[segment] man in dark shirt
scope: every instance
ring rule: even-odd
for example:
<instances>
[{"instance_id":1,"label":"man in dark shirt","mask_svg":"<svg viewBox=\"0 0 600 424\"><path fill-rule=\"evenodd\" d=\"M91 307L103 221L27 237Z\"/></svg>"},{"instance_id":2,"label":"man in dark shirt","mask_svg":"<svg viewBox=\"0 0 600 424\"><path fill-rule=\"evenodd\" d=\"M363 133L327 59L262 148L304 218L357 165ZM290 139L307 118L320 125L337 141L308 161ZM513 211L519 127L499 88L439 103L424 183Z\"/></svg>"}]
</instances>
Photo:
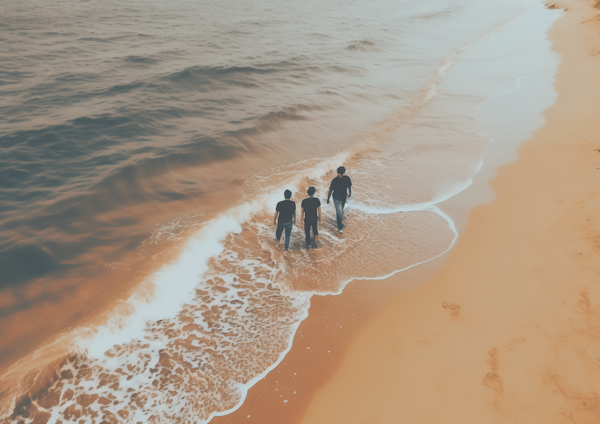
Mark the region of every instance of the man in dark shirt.
<instances>
[{"instance_id":1,"label":"man in dark shirt","mask_svg":"<svg viewBox=\"0 0 600 424\"><path fill-rule=\"evenodd\" d=\"M296 221L296 203L290 200L292 195L291 190L285 190L284 194L285 200L279 202L276 207L276 211L274 217L274 222L277 226L276 233L277 244L279 245L279 243L283 230L285 230L285 250L287 251L289 247L292 228Z\"/></svg>"},{"instance_id":2,"label":"man in dark shirt","mask_svg":"<svg viewBox=\"0 0 600 424\"><path fill-rule=\"evenodd\" d=\"M349 177L344 175L346 169L341 165L337 170L338 176L333 179L331 183L327 199L327 204L329 204L330 198L333 192L333 198L336 211L338 231L343 234L343 226L342 222L343 218L343 211L347 198L351 198L352 191L351 187L352 183Z\"/></svg>"},{"instance_id":3,"label":"man in dark shirt","mask_svg":"<svg viewBox=\"0 0 600 424\"><path fill-rule=\"evenodd\" d=\"M301 204L301 222L304 222L304 229L305 231L307 248L311 249L311 243L310 230L312 228L315 239L315 245L318 240L318 231L317 224L320 220L321 212L321 201L317 198L313 197L316 190L314 187L310 187L307 192L310 197L303 200Z\"/></svg>"}]
</instances>

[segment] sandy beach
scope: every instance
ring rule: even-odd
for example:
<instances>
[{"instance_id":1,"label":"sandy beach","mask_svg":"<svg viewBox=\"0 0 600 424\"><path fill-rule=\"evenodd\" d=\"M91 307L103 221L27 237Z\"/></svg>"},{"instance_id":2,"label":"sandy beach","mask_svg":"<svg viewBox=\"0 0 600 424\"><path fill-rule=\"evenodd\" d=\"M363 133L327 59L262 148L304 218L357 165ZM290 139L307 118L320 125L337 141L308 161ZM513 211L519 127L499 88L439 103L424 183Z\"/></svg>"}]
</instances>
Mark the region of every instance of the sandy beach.
<instances>
[{"instance_id":1,"label":"sandy beach","mask_svg":"<svg viewBox=\"0 0 600 424\"><path fill-rule=\"evenodd\" d=\"M439 274L392 299L374 317L370 311L403 285L401 279L418 278L414 275L398 274L377 287L378 295L372 295L362 282L353 283L336 299L315 298L309 318L302 324L288 357L250 392L244 405L233 414L213 420L217 422L348 423L376 424L405 422L416 423L592 423L600 421L600 339L598 335L600 319L599 252L600 156L598 108L600 67L598 37L600 13L594 2L572 0L549 5L567 10L549 33L555 51L563 56L554 86L560 95L554 105L543 113L548 122L520 147L518 161L502 166L490 184L497 198L472 210L467 227ZM353 318L346 321L345 337L329 329L337 318L352 314Z\"/></svg>"},{"instance_id":2,"label":"sandy beach","mask_svg":"<svg viewBox=\"0 0 600 424\"><path fill-rule=\"evenodd\" d=\"M16 82L6 103L12 130L3 159L10 178L9 206L0 220L4 243L0 251L0 423L88 422L177 422L317 424L448 423L600 423L600 289L596 284L600 260L599 182L600 3L595 0L567 0L545 6L535 0L501 2L477 0L419 2L380 0L342 9L332 3L269 4L242 23L229 0L200 9L185 0L135 10L99 3L80 11L68 1L39 15L12 3L2 24L13 30L11 51L32 53L12 57L14 69L37 70L35 74L13 72ZM285 258L275 247L271 214L284 188L292 189L298 202L311 184L323 198L339 164L347 166L355 184L343 236L334 231L334 207L326 205L319 249L307 251L302 230L293 232L291 250ZM115 32L103 15L121 18L121 35L103 39L96 35ZM47 37L55 48L56 67L35 51L48 51ZM71 33L56 32L54 27L84 18ZM56 125L37 128L36 118L51 113ZM64 67L77 62L79 71L64 78ZM64 47L67 42L86 50L87 57ZM149 27L169 29L152 36L144 34ZM33 109L19 97L41 99ZM64 88L79 80L76 93ZM49 173L38 173L39 158ZM52 105L69 93L56 111ZM64 147L76 141L81 151Z\"/></svg>"},{"instance_id":3,"label":"sandy beach","mask_svg":"<svg viewBox=\"0 0 600 424\"><path fill-rule=\"evenodd\" d=\"M598 175L600 163L598 110L600 63L597 54L598 11L592 2L570 1L555 4L568 10L549 33L563 59L555 86L560 95L555 105L544 113L548 123L520 148L519 161L502 167L491 185L498 198L472 212L467 229L440 275L392 301L353 341L334 377L315 395L302 423L487 422L560 423L591 423L600 420L600 367L598 325L600 318L600 289L598 285L600 225L597 212L600 205Z\"/></svg>"}]
</instances>

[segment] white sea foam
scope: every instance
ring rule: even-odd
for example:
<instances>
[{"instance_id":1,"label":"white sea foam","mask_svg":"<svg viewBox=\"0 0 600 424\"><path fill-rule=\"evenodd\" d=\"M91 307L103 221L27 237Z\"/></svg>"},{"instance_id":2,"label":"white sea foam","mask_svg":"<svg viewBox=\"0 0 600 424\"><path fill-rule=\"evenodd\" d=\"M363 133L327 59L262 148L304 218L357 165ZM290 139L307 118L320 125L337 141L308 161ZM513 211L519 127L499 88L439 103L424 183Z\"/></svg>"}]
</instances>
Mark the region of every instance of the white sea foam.
<instances>
[{"instance_id":1,"label":"white sea foam","mask_svg":"<svg viewBox=\"0 0 600 424\"><path fill-rule=\"evenodd\" d=\"M191 294L206 271L209 259L218 256L223 250L223 241L229 234L241 232L243 224L257 214L267 210L274 210L276 204L281 198L281 192L285 189L298 190L298 185L303 178L318 179L349 157L347 153L342 153L334 158L323 161L291 178L285 186L274 189L252 201L248 202L224 212L220 217L207 221L198 232L189 239L175 263L166 265L149 278L154 289L149 301L147 293L132 295L127 301L129 307L126 309L136 311L127 317L118 316L105 325L96 328L93 336L80 339L79 345L92 357L99 359L113 346L131 342L141 334L149 321L156 321L174 317L181 309L181 305L191 298Z\"/></svg>"},{"instance_id":2,"label":"white sea foam","mask_svg":"<svg viewBox=\"0 0 600 424\"><path fill-rule=\"evenodd\" d=\"M456 242L457 232L452 220L437 205L469 187L482 164L483 146L490 141L473 122L472 111L480 101L505 94L526 75L535 75L535 66L516 66L509 61L523 62L506 55L506 79L494 74L495 84L476 79L484 66L496 67L496 62L483 55L502 42L507 33L528 34L526 19L543 14L538 6L532 6L532 10L514 12L491 30L460 48L454 47L431 77L420 114L378 143L373 143L357 158L348 152L361 150L352 143L342 154L328 159L285 164L247 182L250 194L236 206L205 222L187 241L178 258L148 278L154 290L132 296L126 301L131 315L116 317L79 340L80 354L66 361L59 371L66 377L58 378L49 390L60 396L60 405L47 410L37 402L37 409L51 414L50 422L94 422L94 416L109 415L119 421L136 422L210 421L212 417L229 413L241 406L249 389L285 358L301 321L306 317L312 295L339 294L353 278L382 279L445 254ZM326 213L320 259L300 249L303 234L292 234L294 252L287 261L280 260L272 240L271 213L283 190L302 191L309 180L322 196L329 188L324 177L341 163L351 163L356 188L346 210L349 227L342 238L328 228L334 228L332 207L322 206ZM542 42L535 41L529 49L546 49ZM552 20L545 15L540 26L545 29ZM86 406L84 400L91 395L98 396ZM369 248L357 253L357 246L365 245Z\"/></svg>"}]
</instances>

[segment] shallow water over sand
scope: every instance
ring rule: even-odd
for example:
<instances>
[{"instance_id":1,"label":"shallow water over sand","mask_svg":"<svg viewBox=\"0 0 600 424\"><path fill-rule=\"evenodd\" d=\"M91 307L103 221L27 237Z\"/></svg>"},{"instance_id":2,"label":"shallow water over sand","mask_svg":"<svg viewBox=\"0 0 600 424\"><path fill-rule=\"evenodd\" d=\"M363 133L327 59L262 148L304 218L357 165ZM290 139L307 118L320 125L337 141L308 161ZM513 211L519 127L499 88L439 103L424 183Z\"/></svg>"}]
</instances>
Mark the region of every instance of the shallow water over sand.
<instances>
[{"instance_id":1,"label":"shallow water over sand","mask_svg":"<svg viewBox=\"0 0 600 424\"><path fill-rule=\"evenodd\" d=\"M352 278L380 278L438 257L451 247L457 235L452 220L436 205L468 187L482 162L490 137L475 113L480 102L515 89L522 77L553 74L557 62L543 33L558 15L533 1L369 2L283 5L227 2L217 5L186 2L109 4L67 2L24 9L10 2L0 23L3 30L2 96L0 126L1 169L0 324L8 330L0 339L3 371L0 407L5 421L96 422L204 422L237 407L253 383L277 364L290 345L299 322L307 315L311 296L339 293ZM293 232L290 256L283 258L273 241L272 211L284 188L293 189L297 203L312 184L323 201L335 168L343 162L355 185L347 210L347 228L342 236L335 231L333 207L325 205L319 250L305 251L302 231ZM547 104L532 100L529 114L536 118Z\"/></svg>"}]
</instances>

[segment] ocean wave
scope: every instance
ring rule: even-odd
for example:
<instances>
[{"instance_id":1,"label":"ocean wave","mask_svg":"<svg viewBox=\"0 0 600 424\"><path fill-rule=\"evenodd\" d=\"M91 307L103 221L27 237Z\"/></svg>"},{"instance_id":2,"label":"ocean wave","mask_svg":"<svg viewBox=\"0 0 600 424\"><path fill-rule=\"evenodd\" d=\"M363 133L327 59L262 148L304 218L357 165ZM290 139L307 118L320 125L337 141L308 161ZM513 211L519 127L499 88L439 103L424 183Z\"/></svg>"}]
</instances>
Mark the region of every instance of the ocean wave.
<instances>
[{"instance_id":1,"label":"ocean wave","mask_svg":"<svg viewBox=\"0 0 600 424\"><path fill-rule=\"evenodd\" d=\"M270 209L278 198L280 188L266 193L204 224L190 240L176 262L164 267L152 277L153 288L150 302L136 294L129 301L135 313L125 318L113 313L112 324L78 333L83 337L74 345L74 351L43 384L41 390L19 395L19 385L5 389L4 395L16 397L11 409L11 420L31 421L37 419L72 421L101 415L106 419L121 421L169 422L191 420L206 423L214 416L224 414L238 407L250 387L278 363L288 350L297 327L306 316L311 296L315 294L336 294L353 278L379 278L428 260L443 253L454 243L456 232L445 217L433 209L374 217L357 210L348 210L350 224L343 238L333 232L334 223L332 217L322 224L320 253L317 257L299 249L304 236L296 232L292 238L292 249L296 251L288 262L280 260L272 238ZM302 172L287 183L298 192L308 176L324 192L329 171L342 158L334 158Z\"/></svg>"},{"instance_id":2,"label":"ocean wave","mask_svg":"<svg viewBox=\"0 0 600 424\"><path fill-rule=\"evenodd\" d=\"M131 63L148 65L157 63L159 61L156 59L151 57L131 55L124 58L123 57L123 61Z\"/></svg>"},{"instance_id":3,"label":"ocean wave","mask_svg":"<svg viewBox=\"0 0 600 424\"><path fill-rule=\"evenodd\" d=\"M203 90L222 89L228 86L240 86L248 88L262 87L266 84L272 84L274 80L286 83L296 82L298 74L320 71L316 66L310 64L308 58L299 55L282 60L254 64L247 66L193 66L161 77L157 80L157 84L182 84L187 87L193 84L196 89ZM339 68L338 72L343 70Z\"/></svg>"},{"instance_id":4,"label":"ocean wave","mask_svg":"<svg viewBox=\"0 0 600 424\"><path fill-rule=\"evenodd\" d=\"M25 80L33 77L35 73L28 71L18 71L14 70L12 71L8 71L0 70L0 78L3 85L10 85L17 84Z\"/></svg>"},{"instance_id":5,"label":"ocean wave","mask_svg":"<svg viewBox=\"0 0 600 424\"><path fill-rule=\"evenodd\" d=\"M85 265L77 260L102 242L114 245L121 237L113 224L107 226L99 218L103 213L154 202L172 202L199 198L214 189L214 184L223 184L209 179L173 185L156 184L162 177L190 172L197 174L202 167L250 155L257 155L267 147L256 141L260 136L283 128L288 122L309 121L310 113L322 110L320 106L296 105L253 117L254 125L224 132L215 137L194 133L179 142L168 145L149 145L143 140L161 133L160 123L172 119L199 115L190 111L177 108L157 109L149 113L144 111L122 116L114 115L82 116L62 124L33 130L14 132L0 137L3 155L0 159L0 197L2 204L0 211L0 226L5 236L0 245L0 250L9 256L17 248L19 236L32 227L41 232L53 227L57 237L61 231L65 236L46 244L48 252L61 263L66 260L79 266ZM36 262L35 256L24 260L22 270L9 279L23 283L48 274L59 268L47 267L33 274L26 272L26 267L33 268ZM88 235L73 243L68 235L83 225ZM75 254L66 254L71 249Z\"/></svg>"},{"instance_id":6,"label":"ocean wave","mask_svg":"<svg viewBox=\"0 0 600 424\"><path fill-rule=\"evenodd\" d=\"M376 49L376 43L372 41L368 40L357 40L359 41L354 41L349 44L346 48L349 50L354 51L361 51L365 52L368 51L372 51Z\"/></svg>"},{"instance_id":7,"label":"ocean wave","mask_svg":"<svg viewBox=\"0 0 600 424\"><path fill-rule=\"evenodd\" d=\"M270 132L275 131L283 127L287 122L310 121L310 112L316 112L324 110L324 107L317 105L293 105L295 106L284 107L279 110L270 112L266 114L253 117L254 125L236 130L224 132L225 134L240 140L245 140L249 137L255 137Z\"/></svg>"},{"instance_id":8,"label":"ocean wave","mask_svg":"<svg viewBox=\"0 0 600 424\"><path fill-rule=\"evenodd\" d=\"M85 265L77 259L101 244L117 244L122 237L114 224L108 225L100 218L103 213L145 203L180 201L184 199L201 197L204 190L211 188L205 183L196 181L193 185L170 187L163 185L148 185L148 181L155 181L168 173L180 173L186 169L228 160L255 150L242 140L219 140L205 136L194 136L186 142L170 147L137 147L134 143L128 153L111 151L111 146L119 145L118 141L109 142L95 134L96 128L104 138L109 126L130 126L131 120L107 117L97 118L82 117L71 123L67 128L53 128L51 132L42 131L9 140L13 148L10 156L0 160L0 184L3 209L0 213L0 227L4 234L0 247L1 254L8 257L17 253L20 235L32 231L46 231L51 227L59 239L45 241L46 250L61 263L65 261ZM55 271L57 267L38 267L37 255L24 255L14 273L3 273L2 279L21 284ZM87 232L73 241L71 235L83 226ZM127 130L118 129L120 135L135 130L136 124ZM66 137L73 132L79 136L74 139ZM78 141L90 137L87 145ZM31 153L31 146L36 146L35 153ZM132 163L132 157L138 159ZM106 149L104 153L99 147Z\"/></svg>"},{"instance_id":9,"label":"ocean wave","mask_svg":"<svg viewBox=\"0 0 600 424\"><path fill-rule=\"evenodd\" d=\"M151 196L151 192L147 192L141 187L145 178L155 178L171 170L228 160L255 149L239 140L219 140L205 136L194 136L188 141L172 147L152 147L134 148L127 154L121 154L108 151L104 154L99 153L97 144L109 147L118 143L105 143L101 140L91 141L89 146L82 146L75 141L66 139L56 132L44 132L33 138L29 138L19 146L22 153L13 153L11 162L4 162L0 175L0 186L7 189L17 189L21 191L37 187L61 187L65 188L88 181L87 187L83 187L84 198L77 195L72 202L79 204L87 197L92 204L100 200L95 198L99 193L114 198L113 204L133 198L139 200L144 196ZM53 152L64 149L69 152L56 160L71 162L68 171L53 166L47 159L42 170L36 160L45 155L38 150L35 155L27 155L23 152L31 144L35 145L44 142L48 151L47 156L52 156ZM86 125L87 129L83 135L92 135L94 126L104 127L109 122L118 125L130 122L126 119L102 119L80 118L78 125ZM114 170L103 177L99 172L102 166ZM132 156L140 156L135 164L130 164ZM68 200L61 200L63 208ZM18 202L18 197L12 197L13 202ZM13 196L19 195L14 191Z\"/></svg>"},{"instance_id":10,"label":"ocean wave","mask_svg":"<svg viewBox=\"0 0 600 424\"><path fill-rule=\"evenodd\" d=\"M472 109L497 82L478 79L486 74L472 61L460 63L459 56L473 39L512 13L511 6L471 0L464 14L452 16L444 2L386 2L341 10L334 3L315 5L303 2L248 11L247 22L231 21L227 1L184 9L193 3L157 4L150 1L143 12L127 5L85 4L94 8L84 19L81 9L45 4L51 13L37 14L15 4L0 20L10 25L11 40L0 47L7 59L0 69L22 74L3 74L0 150L0 266L10 270L6 293L15 300L4 309L10 333L19 332L22 338L1 345L0 357L15 358L36 343L27 331L12 326L14 313L38 319L40 305L53 312L95 283L109 296L111 277L135 287L130 298L109 307L104 324L76 326L89 319L93 305L77 305L76 318L61 316L35 330L52 338L60 320L73 327L12 366L0 384L0 422L66 421L161 422L205 421L238 408L250 386L276 366L290 348L296 327L305 316L311 296L339 293L352 278L379 279L443 255L457 239L454 224L435 204L470 185L488 138L473 135ZM288 260L273 244L272 210L286 187L301 195L312 184L323 198L337 165L345 163L356 186L346 211L347 227L342 236L335 230L334 209L323 200L320 249L307 251L300 231L293 232ZM74 28L75 34L44 39L42 33L58 28ZM250 28L269 15L286 17L262 26L259 35ZM512 75L498 75L503 82L512 77L513 66L490 64ZM105 37L124 24L131 34ZM145 37L149 27L156 38Z\"/></svg>"},{"instance_id":11,"label":"ocean wave","mask_svg":"<svg viewBox=\"0 0 600 424\"><path fill-rule=\"evenodd\" d=\"M171 81L178 81L192 79L199 77L214 76L220 76L234 74L246 75L259 74L268 74L277 72L277 69L271 68L260 68L248 66L238 66L224 67L226 66L208 67L194 66L175 73L170 74L163 78L164 80Z\"/></svg>"},{"instance_id":12,"label":"ocean wave","mask_svg":"<svg viewBox=\"0 0 600 424\"><path fill-rule=\"evenodd\" d=\"M120 40L125 40L138 37L152 37L147 34L139 33L134 34L124 34L108 37L82 37L78 39L78 41L89 42L109 43Z\"/></svg>"},{"instance_id":13,"label":"ocean wave","mask_svg":"<svg viewBox=\"0 0 600 424\"><path fill-rule=\"evenodd\" d=\"M54 77L54 82L61 82L76 83L74 82L85 83L90 82L99 81L103 79L101 75L96 73L77 73L77 74L70 72L65 72L67 73L62 73Z\"/></svg>"},{"instance_id":14,"label":"ocean wave","mask_svg":"<svg viewBox=\"0 0 600 424\"><path fill-rule=\"evenodd\" d=\"M121 93L126 92L145 87L147 85L141 82L135 82L133 83L126 84L120 85L116 85L112 87L108 90L108 93Z\"/></svg>"}]
</instances>

